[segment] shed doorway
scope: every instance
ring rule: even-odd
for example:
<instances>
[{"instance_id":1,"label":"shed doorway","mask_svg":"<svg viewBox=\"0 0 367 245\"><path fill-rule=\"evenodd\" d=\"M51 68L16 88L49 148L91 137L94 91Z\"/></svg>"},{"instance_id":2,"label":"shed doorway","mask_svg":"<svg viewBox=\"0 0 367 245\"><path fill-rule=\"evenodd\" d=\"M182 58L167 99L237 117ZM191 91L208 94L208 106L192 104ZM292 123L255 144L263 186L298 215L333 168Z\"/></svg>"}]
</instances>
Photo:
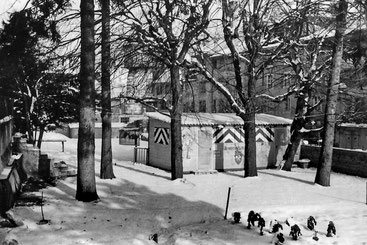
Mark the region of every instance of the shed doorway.
<instances>
[{"instance_id":1,"label":"shed doorway","mask_svg":"<svg viewBox=\"0 0 367 245\"><path fill-rule=\"evenodd\" d=\"M212 170L213 168L213 159L212 154L213 156L212 147L213 149L212 140L212 133L210 129L201 128L199 131L198 138L199 151L198 166L198 170Z\"/></svg>"}]
</instances>

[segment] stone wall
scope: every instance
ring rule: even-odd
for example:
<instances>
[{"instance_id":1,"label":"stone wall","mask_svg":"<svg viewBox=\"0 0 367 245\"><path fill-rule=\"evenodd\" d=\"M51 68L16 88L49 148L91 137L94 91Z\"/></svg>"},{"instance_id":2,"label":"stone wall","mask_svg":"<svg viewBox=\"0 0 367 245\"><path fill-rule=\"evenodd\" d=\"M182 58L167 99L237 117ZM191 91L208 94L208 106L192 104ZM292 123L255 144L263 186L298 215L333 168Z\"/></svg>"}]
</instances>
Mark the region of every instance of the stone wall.
<instances>
[{"instance_id":1,"label":"stone wall","mask_svg":"<svg viewBox=\"0 0 367 245\"><path fill-rule=\"evenodd\" d=\"M333 171L351 175L363 177L367 177L367 151L357 150L338 148L334 147L333 154L333 158L332 169ZM311 159L310 166L316 167L318 163L319 155L321 146L306 145L302 145L301 150L301 158L306 158Z\"/></svg>"},{"instance_id":2,"label":"stone wall","mask_svg":"<svg viewBox=\"0 0 367 245\"><path fill-rule=\"evenodd\" d=\"M11 144L12 138L13 121L12 114L13 107L12 100L9 98L5 98L7 97L0 96L0 173L8 163L10 159L11 155L12 152L10 142Z\"/></svg>"}]
</instances>

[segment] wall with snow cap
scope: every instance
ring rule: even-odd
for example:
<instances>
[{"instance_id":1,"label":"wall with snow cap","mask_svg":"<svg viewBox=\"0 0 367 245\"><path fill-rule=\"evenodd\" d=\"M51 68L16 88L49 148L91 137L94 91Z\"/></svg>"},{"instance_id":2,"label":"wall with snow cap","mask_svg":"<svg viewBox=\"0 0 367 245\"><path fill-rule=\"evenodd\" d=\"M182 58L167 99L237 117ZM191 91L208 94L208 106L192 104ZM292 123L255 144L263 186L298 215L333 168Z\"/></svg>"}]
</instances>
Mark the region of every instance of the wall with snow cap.
<instances>
[{"instance_id":1,"label":"wall with snow cap","mask_svg":"<svg viewBox=\"0 0 367 245\"><path fill-rule=\"evenodd\" d=\"M333 152L332 169L333 171L355 176L367 177L367 151L338 148L334 147ZM301 145L301 158L306 158L311 160L310 165L314 167L317 167L321 147L312 145Z\"/></svg>"}]
</instances>

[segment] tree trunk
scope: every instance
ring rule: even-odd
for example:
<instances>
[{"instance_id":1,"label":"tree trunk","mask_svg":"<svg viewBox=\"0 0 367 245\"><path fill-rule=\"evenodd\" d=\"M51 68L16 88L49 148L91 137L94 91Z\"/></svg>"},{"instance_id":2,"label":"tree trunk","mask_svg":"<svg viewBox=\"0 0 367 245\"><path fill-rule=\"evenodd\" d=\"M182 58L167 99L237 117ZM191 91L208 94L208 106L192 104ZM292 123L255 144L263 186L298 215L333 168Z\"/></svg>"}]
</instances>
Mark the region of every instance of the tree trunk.
<instances>
[{"instance_id":1,"label":"tree trunk","mask_svg":"<svg viewBox=\"0 0 367 245\"><path fill-rule=\"evenodd\" d=\"M182 105L182 90L180 82L180 73L179 66L174 64L174 61L170 71L171 78L172 96L172 100L171 123L171 164L172 174L171 179L174 180L178 178L183 178L183 170L182 147L182 134L181 127Z\"/></svg>"},{"instance_id":2,"label":"tree trunk","mask_svg":"<svg viewBox=\"0 0 367 245\"><path fill-rule=\"evenodd\" d=\"M41 124L39 127L39 134L37 142L37 148L40 149L41 149L42 142L45 126L46 125Z\"/></svg>"},{"instance_id":3,"label":"tree trunk","mask_svg":"<svg viewBox=\"0 0 367 245\"><path fill-rule=\"evenodd\" d=\"M306 103L307 97L305 97L309 90L305 89L300 93L304 95L298 95L297 100L295 116L292 122L290 130L291 131L291 135L290 142L288 145L284 155L283 156L283 160L285 160L285 162L282 168L282 170L288 171L292 171L291 170L294 160L294 158L301 142L302 138L302 134L300 131L305 125L305 121L304 117L306 116L307 111L307 107Z\"/></svg>"},{"instance_id":4,"label":"tree trunk","mask_svg":"<svg viewBox=\"0 0 367 245\"><path fill-rule=\"evenodd\" d=\"M98 200L95 179L95 97L95 73L94 69L95 63L94 29L94 0L81 0L80 8L81 10L81 52L80 75L80 113L78 137L78 166L76 200L87 202Z\"/></svg>"},{"instance_id":5,"label":"tree trunk","mask_svg":"<svg viewBox=\"0 0 367 245\"><path fill-rule=\"evenodd\" d=\"M234 36L233 29L233 10L229 8L229 5L227 0L222 1L222 7L223 11L222 16L222 23L224 35L225 40L228 47L231 52L232 58L232 63L234 68L235 78L236 85L235 86L237 94L242 104L246 110L246 114L236 113L244 120L244 124L243 128L245 133L244 166L245 171L244 176L245 177L257 176L256 153L256 144L255 111L254 102L251 98L255 98L256 91L255 90L255 82L253 70L253 64L248 64L248 98L246 98L243 92L244 91L242 77L244 76L241 72L241 66L239 58L239 54L233 41ZM231 104L233 110L233 102L229 100Z\"/></svg>"},{"instance_id":6,"label":"tree trunk","mask_svg":"<svg viewBox=\"0 0 367 245\"><path fill-rule=\"evenodd\" d=\"M257 176L257 170L256 147L256 132L255 111L255 107L254 103L255 103L254 99L256 95L255 84L255 80L253 74L253 68L252 64L248 64L248 101L245 105L246 109L246 121L244 122L245 140L245 177L250 177Z\"/></svg>"},{"instance_id":7,"label":"tree trunk","mask_svg":"<svg viewBox=\"0 0 367 245\"><path fill-rule=\"evenodd\" d=\"M23 108L24 112L23 114L25 118L26 129L28 136L27 142L31 144L34 144L33 130L32 129L30 113L30 108L28 100L28 97L25 95L22 96L23 100Z\"/></svg>"},{"instance_id":8,"label":"tree trunk","mask_svg":"<svg viewBox=\"0 0 367 245\"><path fill-rule=\"evenodd\" d=\"M111 139L112 135L111 128L111 95L110 74L111 76L110 67L111 60L110 55L110 0L101 0L102 18L102 63L101 67L102 73L102 77L101 81L102 85L102 99L101 103L102 107L102 141L101 158L100 179L109 179L116 178L113 171L112 154L112 148Z\"/></svg>"},{"instance_id":9,"label":"tree trunk","mask_svg":"<svg viewBox=\"0 0 367 245\"><path fill-rule=\"evenodd\" d=\"M334 136L334 132L336 116L336 106L337 102L340 77L341 66L343 51L343 44L344 34L346 26L346 15L348 4L345 0L340 0L337 12L336 21L335 44L333 56L332 68L331 77L328 83L328 88L327 93L325 114L324 121L324 129L323 140L320 153L320 156L315 179L315 183L319 184L323 186L330 186L330 178L332 162L333 148Z\"/></svg>"}]
</instances>

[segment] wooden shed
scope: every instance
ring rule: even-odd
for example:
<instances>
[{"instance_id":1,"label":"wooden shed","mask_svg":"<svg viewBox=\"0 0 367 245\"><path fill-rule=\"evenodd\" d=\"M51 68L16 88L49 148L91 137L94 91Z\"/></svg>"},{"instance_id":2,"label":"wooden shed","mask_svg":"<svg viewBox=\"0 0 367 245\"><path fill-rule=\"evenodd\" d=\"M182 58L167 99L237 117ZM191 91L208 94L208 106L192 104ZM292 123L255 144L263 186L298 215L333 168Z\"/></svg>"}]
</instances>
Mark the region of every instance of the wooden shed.
<instances>
[{"instance_id":1,"label":"wooden shed","mask_svg":"<svg viewBox=\"0 0 367 245\"><path fill-rule=\"evenodd\" d=\"M244 168L244 139L243 120L233 113L183 113L182 118L183 167L184 172L191 172L217 170L239 170ZM274 167L281 161L290 137L290 130L291 120L284 118L266 114L256 114L256 121L257 163L257 168L269 168ZM148 144L149 152L148 161L149 165L168 170L171 170L170 155L171 150L170 125L170 118L157 112L152 113L147 113L149 120L148 133L149 131L149 139Z\"/></svg>"},{"instance_id":2,"label":"wooden shed","mask_svg":"<svg viewBox=\"0 0 367 245\"><path fill-rule=\"evenodd\" d=\"M334 146L342 148L367 150L367 124L344 123L343 123L336 127L335 133Z\"/></svg>"}]
</instances>

